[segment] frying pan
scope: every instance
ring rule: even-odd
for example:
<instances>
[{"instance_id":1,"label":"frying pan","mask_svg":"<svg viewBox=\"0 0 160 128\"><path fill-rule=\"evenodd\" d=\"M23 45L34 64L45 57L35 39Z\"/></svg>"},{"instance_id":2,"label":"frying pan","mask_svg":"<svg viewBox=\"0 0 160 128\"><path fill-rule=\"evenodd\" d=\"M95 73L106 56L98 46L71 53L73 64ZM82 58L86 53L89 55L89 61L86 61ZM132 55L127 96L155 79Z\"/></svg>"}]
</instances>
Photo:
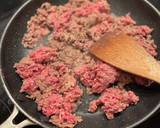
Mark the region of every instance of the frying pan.
<instances>
[{"instance_id":1,"label":"frying pan","mask_svg":"<svg viewBox=\"0 0 160 128\"><path fill-rule=\"evenodd\" d=\"M11 116L2 126L7 126L7 128L12 127L17 127L19 128L31 124L31 121L43 127L55 128L55 126L49 123L47 118L37 111L36 104L32 101L26 98L24 94L20 94L19 92L22 82L21 80L15 72L15 70L13 67L14 63L19 61L23 57L31 50L25 49L21 44L21 40L26 29L27 22L31 16L35 14L36 10L43 2L48 1L54 4L63 4L68 1L64 0L29 0L23 5L21 7L11 19L6 28L3 34L1 41L1 45L0 49L1 49L0 55L1 63L1 78L3 82L3 85L6 91L10 98L16 106ZM132 106L128 108L123 112L117 115L116 115L115 119L111 120L107 120L103 113L99 111L93 114L87 113L87 105L81 105L77 113L83 117L84 121L78 124L75 128L105 128L103 127L112 128L130 128L136 126L141 123L149 117L160 108L160 86L154 82L150 87L146 88L135 84L130 84L127 89L133 90L140 98L140 102L136 106ZM109 0L111 7L112 12L117 15L124 15L130 12L132 18L136 20L138 24L144 24L148 25L154 29L153 36L158 48L158 54L160 51L160 14L157 9L152 6L147 0ZM17 125L13 124L12 120L18 112L18 109L32 121L26 120ZM87 101L89 97L83 97L81 101ZM160 59L160 54L158 56Z\"/></svg>"}]
</instances>

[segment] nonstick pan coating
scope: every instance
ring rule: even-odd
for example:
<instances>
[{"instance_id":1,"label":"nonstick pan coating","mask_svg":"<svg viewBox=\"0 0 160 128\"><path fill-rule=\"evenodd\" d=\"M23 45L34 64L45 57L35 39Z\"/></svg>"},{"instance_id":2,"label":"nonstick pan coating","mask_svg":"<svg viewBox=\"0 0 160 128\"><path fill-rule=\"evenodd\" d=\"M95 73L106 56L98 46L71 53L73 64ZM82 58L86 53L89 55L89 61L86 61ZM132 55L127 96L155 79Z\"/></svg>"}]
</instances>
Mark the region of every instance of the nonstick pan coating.
<instances>
[{"instance_id":1,"label":"nonstick pan coating","mask_svg":"<svg viewBox=\"0 0 160 128\"><path fill-rule=\"evenodd\" d=\"M1 66L2 80L4 84L5 89L13 102L19 109L23 113L30 119L34 122L44 127L49 127L54 128L55 126L49 123L47 118L37 111L36 104L32 101L26 98L25 99L25 95L19 93L20 88L22 83L21 80L15 72L15 70L13 67L14 63L19 61L23 57L27 54L30 50L24 48L21 44L21 40L26 29L27 22L31 16L35 14L36 9L46 0L30 0L21 7L18 11L13 17L7 26L3 34L1 41ZM136 84L130 84L127 88L134 91L140 98L140 102L136 106L132 106L128 108L123 112L119 114L112 120L106 120L105 115L99 111L94 114L90 114L86 112L87 108L83 107L87 105L83 105L77 113L83 116L84 121L80 123L75 127L80 128L119 128L132 127L137 125L145 120L155 112L160 106L160 86L154 82L151 87L147 88L135 85ZM148 25L154 29L153 37L158 47L158 54L160 51L160 28L159 30L160 24L160 15L156 9L155 9L144 0L108 0L111 5L112 12L117 15L124 15L130 12L132 18L136 20L138 24L144 24ZM62 4L66 2L66 0L47 0L55 4ZM83 97L82 101L87 100L87 97ZM160 59L160 54L158 56Z\"/></svg>"}]
</instances>

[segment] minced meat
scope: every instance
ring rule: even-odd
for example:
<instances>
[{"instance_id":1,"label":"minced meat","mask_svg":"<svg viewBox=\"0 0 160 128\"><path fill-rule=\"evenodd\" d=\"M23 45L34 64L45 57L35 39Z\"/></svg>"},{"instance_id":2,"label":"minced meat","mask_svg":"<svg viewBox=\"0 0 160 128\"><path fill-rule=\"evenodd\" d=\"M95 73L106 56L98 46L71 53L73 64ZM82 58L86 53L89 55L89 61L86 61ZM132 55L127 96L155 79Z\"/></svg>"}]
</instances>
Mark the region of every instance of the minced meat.
<instances>
[{"instance_id":1,"label":"minced meat","mask_svg":"<svg viewBox=\"0 0 160 128\"><path fill-rule=\"evenodd\" d=\"M92 66L85 66L85 65L80 67L80 68L76 70L76 75L79 77L81 82L88 88L90 93L101 93L112 84L118 80L119 74L117 70L111 66L107 64L103 63L99 63L97 64L96 64Z\"/></svg>"},{"instance_id":2,"label":"minced meat","mask_svg":"<svg viewBox=\"0 0 160 128\"><path fill-rule=\"evenodd\" d=\"M33 52L29 55L31 59L37 63L45 63L54 61L54 59L56 55L56 53L54 49L52 48L42 47L44 48L41 48Z\"/></svg>"},{"instance_id":3,"label":"minced meat","mask_svg":"<svg viewBox=\"0 0 160 128\"><path fill-rule=\"evenodd\" d=\"M63 62L59 62L57 61L57 57L55 49L51 48L43 47L41 47L30 53L27 57L23 58L18 64L15 64L16 71L23 79L23 84L22 84L20 92L24 92L28 93L30 98L34 99L38 106L38 110L48 117L50 117L50 121L58 126L62 127L66 126L68 127L72 127L82 120L80 116L73 114L74 111L77 107L76 103L79 102L81 96L82 96L83 92L77 84L76 79L74 75Z\"/></svg>"},{"instance_id":4,"label":"minced meat","mask_svg":"<svg viewBox=\"0 0 160 128\"><path fill-rule=\"evenodd\" d=\"M23 37L22 42L23 46L27 48L33 48L38 47L17 63L15 64L16 72L22 79L23 83L20 90L21 93L27 93L29 98L33 99L37 104L39 112L40 111L49 118L50 122L59 127L66 128L66 127L71 128L83 119L78 115L74 113L80 103L83 92L79 85L80 82L86 87L89 93L93 95L95 94L100 96L99 98L90 102L88 112L95 112L99 105L109 119L113 119L115 114L121 112L131 104L135 105L139 100L138 96L135 95L133 91L125 91L124 86L132 82L135 82L141 85L149 85L150 81L140 77L126 73L110 65L99 60L91 55L88 50L90 46L103 36L107 32L123 32L134 38L148 53L154 57L157 55L156 46L151 36L153 29L145 25L137 25L135 21L131 17L131 13L124 16L119 16L111 15L110 4L105 0L69 0L65 5L52 5L49 3L43 3L39 9L38 7L36 14L27 22L27 30ZM48 42L43 45L43 41L47 40ZM112 88L113 85L118 87Z\"/></svg>"},{"instance_id":5,"label":"minced meat","mask_svg":"<svg viewBox=\"0 0 160 128\"><path fill-rule=\"evenodd\" d=\"M137 104L137 103L139 100L138 96L137 96L133 93L135 92L129 91L128 92L122 89L116 88L111 87L113 88L108 88L102 93L101 97L95 100L91 101L89 107L88 111L91 112L95 112L97 110L97 106L101 106L102 110L104 111L106 116L108 119L112 119L114 118L114 114L121 112L125 109L131 104Z\"/></svg>"},{"instance_id":6,"label":"minced meat","mask_svg":"<svg viewBox=\"0 0 160 128\"><path fill-rule=\"evenodd\" d=\"M40 64L36 63L29 58L27 57L25 58L23 58L19 63L15 64L16 70L17 68L16 73L18 73L19 74L21 78L25 79L26 78L32 77L38 75L44 68L44 66Z\"/></svg>"}]
</instances>

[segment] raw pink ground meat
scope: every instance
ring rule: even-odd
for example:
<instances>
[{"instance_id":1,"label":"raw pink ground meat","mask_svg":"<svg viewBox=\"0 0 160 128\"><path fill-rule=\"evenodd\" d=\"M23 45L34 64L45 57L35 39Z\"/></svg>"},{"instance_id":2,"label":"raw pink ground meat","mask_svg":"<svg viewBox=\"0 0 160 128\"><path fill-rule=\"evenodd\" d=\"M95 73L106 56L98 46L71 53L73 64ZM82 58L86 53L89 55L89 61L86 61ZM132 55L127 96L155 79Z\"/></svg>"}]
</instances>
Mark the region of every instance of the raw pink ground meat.
<instances>
[{"instance_id":1,"label":"raw pink ground meat","mask_svg":"<svg viewBox=\"0 0 160 128\"><path fill-rule=\"evenodd\" d=\"M104 6L104 2L100 1L98 3L98 1L95 3L91 3L91 2L84 4L85 5L78 8L75 10L75 14L79 17L84 16L85 17L93 13L97 13L101 12L101 13L105 12L105 14L108 10L109 12L109 7L108 6ZM107 5L106 3L105 5Z\"/></svg>"},{"instance_id":2,"label":"raw pink ground meat","mask_svg":"<svg viewBox=\"0 0 160 128\"><path fill-rule=\"evenodd\" d=\"M51 27L53 27L55 32L57 32L61 31L62 26L65 27L69 24L66 23L69 22L70 19L73 12L70 5L67 6L67 4L64 9L62 7L61 14L57 14L57 12L55 8L51 8L50 12L52 12L48 15L47 22Z\"/></svg>"},{"instance_id":3,"label":"raw pink ground meat","mask_svg":"<svg viewBox=\"0 0 160 128\"><path fill-rule=\"evenodd\" d=\"M151 36L152 28L145 25L137 25L135 21L131 17L131 13L124 16L119 16L111 15L110 5L104 0L69 0L69 2L63 5L58 6L52 5L49 3L44 3L37 11L35 15L31 17L27 24L27 31L24 35L22 42L23 46L28 48L32 48L39 45L43 40L42 38L47 37L48 42L47 46L40 45L41 47L35 50L22 59L19 63L15 64L16 72L22 78L23 82L20 92L26 92L32 100L33 99L37 103L38 109L51 120L49 121L59 127L71 128L75 126L78 122L82 121L80 117L73 113L80 101L80 99L83 94L82 90L78 84L79 79L92 95L95 93L100 95L100 98L91 102L89 108L89 112L94 112L100 104L101 108L105 113L108 119L112 119L115 113L121 112L131 104L136 104L139 99L132 91L126 91L122 88L128 83L135 82L141 85L148 85L151 81L121 71L105 63L90 55L87 49L107 32L115 32L117 33L124 32L135 39L146 51L154 57L157 55L156 46ZM115 84L120 88L112 88L113 84Z\"/></svg>"},{"instance_id":4,"label":"raw pink ground meat","mask_svg":"<svg viewBox=\"0 0 160 128\"><path fill-rule=\"evenodd\" d=\"M76 107L77 107L76 102L78 102L83 93L81 89L79 87L76 82L76 80L73 74L69 73L68 67L67 67L61 62L56 61L56 52L53 48L41 47L32 52L26 57L21 60L18 64L15 64L16 71L23 79L23 84L22 84L20 92L25 92L29 94L31 98L35 100L38 106L38 109L43 112L42 113L48 117L50 117L51 122L57 125L62 127L65 126L69 126L73 127L78 122L82 121L80 117L74 114L73 113ZM38 67L43 67L41 68Z\"/></svg>"},{"instance_id":5,"label":"raw pink ground meat","mask_svg":"<svg viewBox=\"0 0 160 128\"><path fill-rule=\"evenodd\" d=\"M42 47L44 48L40 48L35 51L32 52L29 56L31 59L37 63L43 63L50 62L54 61L56 54L55 50L51 48L47 47Z\"/></svg>"},{"instance_id":6,"label":"raw pink ground meat","mask_svg":"<svg viewBox=\"0 0 160 128\"><path fill-rule=\"evenodd\" d=\"M79 97L80 99L80 97L83 93L81 89L77 86L75 87L70 89L64 92L64 98L65 100L71 102L75 102Z\"/></svg>"},{"instance_id":7,"label":"raw pink ground meat","mask_svg":"<svg viewBox=\"0 0 160 128\"><path fill-rule=\"evenodd\" d=\"M62 95L53 93L54 94L51 94L38 102L38 105L39 109L42 109L42 111L46 116L50 116L53 115L51 119L56 118L56 120L53 120L57 125L58 126L64 127L67 123L67 125L71 125L73 127L76 123L81 121L81 118L77 116L72 114L72 110L73 110L75 106L74 103L70 102L64 98L63 97ZM80 96L79 94L79 96L78 99Z\"/></svg>"},{"instance_id":8,"label":"raw pink ground meat","mask_svg":"<svg viewBox=\"0 0 160 128\"><path fill-rule=\"evenodd\" d=\"M128 15L119 17L117 19L117 24L120 25L126 26L129 25L133 25L137 23L131 18L129 14Z\"/></svg>"},{"instance_id":9,"label":"raw pink ground meat","mask_svg":"<svg viewBox=\"0 0 160 128\"><path fill-rule=\"evenodd\" d=\"M140 100L139 99L134 93L135 92L129 91L128 92L126 91L121 89L115 88L110 88L106 89L102 94L101 97L96 100L91 101L89 107L88 111L91 112L95 112L97 110L97 106L99 106L100 105L102 109L105 113L107 118L109 119L113 119L114 118L114 114L121 112L125 109L131 104L138 104L136 103Z\"/></svg>"},{"instance_id":10,"label":"raw pink ground meat","mask_svg":"<svg viewBox=\"0 0 160 128\"><path fill-rule=\"evenodd\" d=\"M81 68L77 69L76 74L80 79L85 86L88 87L90 92L93 93L101 93L103 91L112 84L118 80L119 74L117 70L111 66L104 63L99 63L101 64L95 64L94 66L86 67L88 66L79 67Z\"/></svg>"},{"instance_id":11,"label":"raw pink ground meat","mask_svg":"<svg viewBox=\"0 0 160 128\"><path fill-rule=\"evenodd\" d=\"M27 92L28 94L32 94L33 92L37 90L38 87L34 79L32 78L27 78L29 79L24 79L20 92L22 93L23 92Z\"/></svg>"},{"instance_id":12,"label":"raw pink ground meat","mask_svg":"<svg viewBox=\"0 0 160 128\"><path fill-rule=\"evenodd\" d=\"M39 108L41 108L43 113L47 116L50 116L54 114L59 114L60 109L64 107L63 104L63 97L61 95L57 94L53 94L55 93L52 94L49 96L39 101L38 104Z\"/></svg>"},{"instance_id":13,"label":"raw pink ground meat","mask_svg":"<svg viewBox=\"0 0 160 128\"><path fill-rule=\"evenodd\" d=\"M39 84L39 88L43 91L45 91L47 87L51 87L49 88L53 90L51 91L55 91L55 92L59 90L61 87L60 81L61 79L59 76L59 74L57 70L56 70L51 66L46 66L44 70L37 76L36 77L37 81Z\"/></svg>"},{"instance_id":14,"label":"raw pink ground meat","mask_svg":"<svg viewBox=\"0 0 160 128\"><path fill-rule=\"evenodd\" d=\"M44 66L40 64L38 64L34 62L30 61L26 61L26 62L21 61L20 63L16 64L15 63L16 70L17 68L16 73L17 73L23 78L27 78L32 77L39 74L44 68Z\"/></svg>"},{"instance_id":15,"label":"raw pink ground meat","mask_svg":"<svg viewBox=\"0 0 160 128\"><path fill-rule=\"evenodd\" d=\"M50 122L61 128L70 128L74 127L77 123L82 121L81 117L79 116L71 115L69 112L61 110L59 115L57 116L52 116L50 120Z\"/></svg>"}]
</instances>

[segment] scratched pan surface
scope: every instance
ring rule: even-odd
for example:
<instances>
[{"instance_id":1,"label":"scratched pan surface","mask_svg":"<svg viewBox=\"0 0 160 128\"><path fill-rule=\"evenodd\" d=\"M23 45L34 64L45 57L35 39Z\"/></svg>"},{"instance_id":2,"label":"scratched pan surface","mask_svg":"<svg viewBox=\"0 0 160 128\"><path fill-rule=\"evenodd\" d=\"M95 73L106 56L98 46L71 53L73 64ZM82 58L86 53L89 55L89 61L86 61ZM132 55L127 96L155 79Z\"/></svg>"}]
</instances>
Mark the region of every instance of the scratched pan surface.
<instances>
[{"instance_id":1,"label":"scratched pan surface","mask_svg":"<svg viewBox=\"0 0 160 128\"><path fill-rule=\"evenodd\" d=\"M17 106L22 113L23 113L34 122L44 127L56 127L48 122L48 118L47 120L41 113L37 111L36 104L32 101L28 99L23 95L19 94L19 90L22 83L20 79L16 74L13 68L14 63L19 61L19 60L30 51L28 49L24 49L20 42L21 42L22 37L26 30L26 26L27 22L31 16L35 14L36 9L47 0L30 0L21 7L18 11L13 17L6 28L1 41L1 62L2 80L4 84L5 89L12 100ZM78 114L82 115L84 121L78 124L75 128L120 128L131 127L135 126L139 124L145 120L155 112L160 106L160 86L157 84L153 84L150 88L146 88L142 87L132 84L128 88L134 91L140 97L140 101L137 106L132 106L128 108L123 112L119 114L112 120L106 120L105 115L99 111L94 114L90 114L86 112L87 107L87 103L89 99L94 97L83 96L82 100L86 102L82 104L77 112ZM117 15L124 15L130 12L132 17L136 20L138 24L146 24L153 28L154 28L153 37L158 47L158 51L160 54L160 16L156 10L144 0L108 0L111 5L112 12ZM54 4L62 4L67 1L59 0L49 0Z\"/></svg>"}]
</instances>

